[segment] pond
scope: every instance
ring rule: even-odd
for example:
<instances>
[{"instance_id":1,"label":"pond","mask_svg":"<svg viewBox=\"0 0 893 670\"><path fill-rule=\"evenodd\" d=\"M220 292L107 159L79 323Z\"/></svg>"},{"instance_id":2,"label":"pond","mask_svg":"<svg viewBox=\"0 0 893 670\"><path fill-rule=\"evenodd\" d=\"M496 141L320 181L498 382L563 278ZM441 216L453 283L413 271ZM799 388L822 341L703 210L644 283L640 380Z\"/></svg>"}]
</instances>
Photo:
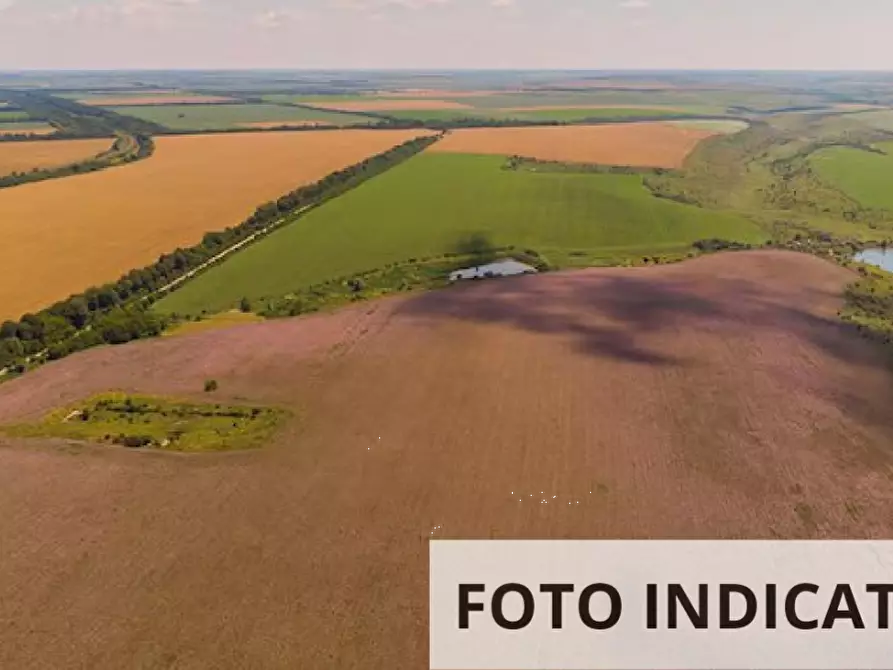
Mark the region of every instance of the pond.
<instances>
[{"instance_id":1,"label":"pond","mask_svg":"<svg viewBox=\"0 0 893 670\"><path fill-rule=\"evenodd\" d=\"M536 268L512 259L505 260L478 266L456 270L450 274L450 282L465 279L476 279L490 277L501 277L535 273L537 272Z\"/></svg>"},{"instance_id":2,"label":"pond","mask_svg":"<svg viewBox=\"0 0 893 670\"><path fill-rule=\"evenodd\" d=\"M889 272L893 272L893 248L876 248L865 250L856 254L855 259L857 261L878 267Z\"/></svg>"}]
</instances>

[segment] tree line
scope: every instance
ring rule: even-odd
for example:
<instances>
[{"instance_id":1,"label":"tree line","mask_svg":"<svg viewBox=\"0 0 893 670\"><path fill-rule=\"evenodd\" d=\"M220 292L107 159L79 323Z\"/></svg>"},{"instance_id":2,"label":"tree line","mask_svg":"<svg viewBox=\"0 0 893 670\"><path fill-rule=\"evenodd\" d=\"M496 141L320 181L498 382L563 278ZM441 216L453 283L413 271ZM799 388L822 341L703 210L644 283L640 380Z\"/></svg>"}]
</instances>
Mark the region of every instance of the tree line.
<instances>
[{"instance_id":1,"label":"tree line","mask_svg":"<svg viewBox=\"0 0 893 670\"><path fill-rule=\"evenodd\" d=\"M119 135L110 149L90 159L58 167L36 168L28 172L14 172L10 175L0 176L0 188L16 186L27 183L94 172L105 168L137 161L151 156L154 151L154 144L150 136L142 135Z\"/></svg>"},{"instance_id":2,"label":"tree line","mask_svg":"<svg viewBox=\"0 0 893 670\"><path fill-rule=\"evenodd\" d=\"M46 357L53 360L81 350L102 344L119 344L160 334L167 323L149 308L158 292L234 245L256 234L269 232L271 225L287 215L327 201L404 161L438 140L439 136L417 138L329 175L317 182L294 190L275 201L264 204L239 225L221 231L206 233L199 244L162 255L153 265L131 271L115 282L73 296L35 314L26 314L18 322L8 321L0 325L0 369L10 367L22 372L29 361Z\"/></svg>"},{"instance_id":3,"label":"tree line","mask_svg":"<svg viewBox=\"0 0 893 670\"><path fill-rule=\"evenodd\" d=\"M1 89L0 97L27 112L30 118L45 121L59 129L56 134L46 137L57 139L112 137L121 133L146 136L165 131L164 127L144 120L118 114L104 108L85 105L73 100L52 96L43 92L10 90Z\"/></svg>"}]
</instances>

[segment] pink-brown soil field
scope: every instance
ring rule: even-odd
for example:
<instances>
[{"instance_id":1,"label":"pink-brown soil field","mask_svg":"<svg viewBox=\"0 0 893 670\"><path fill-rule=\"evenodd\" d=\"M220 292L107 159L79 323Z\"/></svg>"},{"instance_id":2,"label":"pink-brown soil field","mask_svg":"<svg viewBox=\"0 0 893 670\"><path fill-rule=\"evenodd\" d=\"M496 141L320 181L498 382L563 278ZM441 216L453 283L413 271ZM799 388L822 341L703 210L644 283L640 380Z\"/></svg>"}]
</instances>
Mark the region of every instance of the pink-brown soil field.
<instances>
[{"instance_id":1,"label":"pink-brown soil field","mask_svg":"<svg viewBox=\"0 0 893 670\"><path fill-rule=\"evenodd\" d=\"M744 252L704 257L678 265L631 269L598 269L462 285L436 292L362 304L339 312L94 350L54 363L0 386L0 421L19 421L109 388L204 398L203 379L219 379L221 400L274 403L292 408L296 415L264 450L190 457L70 443L0 440L0 668L265 668L427 668L428 538L497 538L881 538L893 536L893 382L880 351L837 320L841 291L854 275L815 257L783 252Z\"/></svg>"},{"instance_id":2,"label":"pink-brown soil field","mask_svg":"<svg viewBox=\"0 0 893 670\"><path fill-rule=\"evenodd\" d=\"M45 168L56 167L78 162L91 158L111 148L112 139L84 139L82 140L45 140L22 142L7 142L0 144L0 176L18 172L28 172L36 168Z\"/></svg>"},{"instance_id":3,"label":"pink-brown soil field","mask_svg":"<svg viewBox=\"0 0 893 670\"><path fill-rule=\"evenodd\" d=\"M403 99L371 100L365 101L361 100L339 101L312 103L313 107L321 109L344 111L367 111L430 110L453 109L471 109L469 105L453 101L422 98L416 99Z\"/></svg>"},{"instance_id":4,"label":"pink-brown soil field","mask_svg":"<svg viewBox=\"0 0 893 670\"><path fill-rule=\"evenodd\" d=\"M443 139L431 147L428 151L479 154L517 155L544 160L651 167L680 167L688 155L699 142L715 134L712 130L688 128L666 123L653 123L649 122L577 126L463 129L452 131Z\"/></svg>"},{"instance_id":5,"label":"pink-brown soil field","mask_svg":"<svg viewBox=\"0 0 893 670\"><path fill-rule=\"evenodd\" d=\"M181 95L162 95L146 95L142 96L132 95L112 96L102 97L98 96L80 100L80 103L93 106L129 106L162 105L205 104L236 102L233 98L218 96L191 94Z\"/></svg>"},{"instance_id":6,"label":"pink-brown soil field","mask_svg":"<svg viewBox=\"0 0 893 670\"><path fill-rule=\"evenodd\" d=\"M258 205L428 131L344 130L203 135L156 138L156 151L149 159L90 174L29 184L0 191L0 233L5 241L4 276L29 279L0 281L0 320L18 317L93 286L117 279L128 271L154 262L161 254L199 242L204 233L236 225L253 212ZM0 165L7 146L30 146L31 142L0 146Z\"/></svg>"}]
</instances>

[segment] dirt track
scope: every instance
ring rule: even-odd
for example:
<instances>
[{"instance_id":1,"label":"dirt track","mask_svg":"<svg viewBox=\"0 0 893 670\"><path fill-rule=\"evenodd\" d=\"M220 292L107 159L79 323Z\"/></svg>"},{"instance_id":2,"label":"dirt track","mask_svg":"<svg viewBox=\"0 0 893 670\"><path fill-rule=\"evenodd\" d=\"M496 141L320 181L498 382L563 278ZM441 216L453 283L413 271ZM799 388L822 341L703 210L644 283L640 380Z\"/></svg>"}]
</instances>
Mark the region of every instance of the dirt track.
<instances>
[{"instance_id":1,"label":"dirt track","mask_svg":"<svg viewBox=\"0 0 893 670\"><path fill-rule=\"evenodd\" d=\"M203 379L218 378L223 396L282 403L303 412L266 451L182 458L86 446L5 444L0 453L0 668L427 668L427 539L436 525L445 537L592 538L893 537L891 379L874 347L840 326L834 315L849 272L806 255L763 252L718 255L662 268L606 269L480 283L412 297L365 304L331 315L265 323L86 352L0 387L0 421L38 414L56 404L108 387L200 395ZM540 490L581 505L531 504L517 500Z\"/></svg>"}]
</instances>

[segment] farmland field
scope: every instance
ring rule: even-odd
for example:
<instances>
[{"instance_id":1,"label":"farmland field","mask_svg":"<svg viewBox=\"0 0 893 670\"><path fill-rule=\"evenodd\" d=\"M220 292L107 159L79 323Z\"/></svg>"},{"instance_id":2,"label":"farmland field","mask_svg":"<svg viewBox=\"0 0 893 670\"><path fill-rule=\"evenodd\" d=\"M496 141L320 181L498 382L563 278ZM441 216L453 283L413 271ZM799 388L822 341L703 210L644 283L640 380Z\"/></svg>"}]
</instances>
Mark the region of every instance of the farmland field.
<instances>
[{"instance_id":1,"label":"farmland field","mask_svg":"<svg viewBox=\"0 0 893 670\"><path fill-rule=\"evenodd\" d=\"M836 321L840 295L853 273L808 255L774 251L713 255L677 265L630 269L597 269L475 284L312 316L93 350L49 365L0 386L0 422L28 420L112 388L134 393L209 398L200 390L208 377L221 381L214 402L283 405L298 414L260 451L182 459L67 441L41 442L0 439L0 537L7 548L0 574L0 620L22 622L6 628L0 667L27 670L50 668L428 668L428 540L434 539L654 539L859 539L893 537L891 384L882 353Z\"/></svg>"},{"instance_id":2,"label":"farmland field","mask_svg":"<svg viewBox=\"0 0 893 670\"><path fill-rule=\"evenodd\" d=\"M860 121L870 126L883 130L893 132L893 109L878 110L855 114L853 116Z\"/></svg>"},{"instance_id":3,"label":"farmland field","mask_svg":"<svg viewBox=\"0 0 893 670\"><path fill-rule=\"evenodd\" d=\"M236 102L236 99L222 96L213 96L185 93L168 92L156 94L119 94L109 95L97 94L79 98L78 101L86 105L107 107L114 106L137 106L200 104L227 103Z\"/></svg>"},{"instance_id":4,"label":"farmland field","mask_svg":"<svg viewBox=\"0 0 893 670\"><path fill-rule=\"evenodd\" d=\"M108 108L122 115L131 116L159 124L175 130L218 130L240 127L249 127L261 123L266 124L275 123L282 125L291 124L299 125L311 123L344 126L374 123L374 119L358 115L344 114L328 111L268 104L208 105L191 104L187 105L143 106L116 106Z\"/></svg>"},{"instance_id":5,"label":"farmland field","mask_svg":"<svg viewBox=\"0 0 893 670\"><path fill-rule=\"evenodd\" d=\"M192 313L220 311L235 306L241 297L256 298L281 295L317 282L417 257L440 255L454 250L461 238L478 232L491 237L494 244L533 248L560 262L567 262L569 253L582 256L621 254L677 249L702 238L717 237L752 242L763 240L756 226L734 215L708 211L652 197L636 175L550 174L503 170L504 157L426 152L351 191L243 250L160 301L156 307L167 312Z\"/></svg>"},{"instance_id":6,"label":"farmland field","mask_svg":"<svg viewBox=\"0 0 893 670\"><path fill-rule=\"evenodd\" d=\"M115 279L130 270L154 262L161 253L198 242L204 233L240 223L257 205L423 133L418 131L385 131L349 130L340 131L156 137L156 153L147 160L95 173L0 190L0 233L5 241L4 271L13 276L29 277L28 283L0 282L0 319L15 318L89 287ZM0 145L0 157L9 147L29 147L35 142ZM34 260L43 258L52 260L43 264ZM46 143L63 147L59 141Z\"/></svg>"},{"instance_id":7,"label":"farmland field","mask_svg":"<svg viewBox=\"0 0 893 670\"><path fill-rule=\"evenodd\" d=\"M27 121L29 119L29 115L25 112L16 110L4 110L0 109L0 128L4 123L11 122Z\"/></svg>"},{"instance_id":8,"label":"farmland field","mask_svg":"<svg viewBox=\"0 0 893 670\"><path fill-rule=\"evenodd\" d=\"M714 134L711 130L688 128L661 123L632 123L594 126L467 129L452 131L431 149L436 152L472 153L508 155L519 155L547 160L654 167L679 167L698 143Z\"/></svg>"},{"instance_id":9,"label":"farmland field","mask_svg":"<svg viewBox=\"0 0 893 670\"><path fill-rule=\"evenodd\" d=\"M881 154L849 148L837 147L823 149L812 156L812 162L820 175L865 206L893 210L893 142L877 145L887 154Z\"/></svg>"},{"instance_id":10,"label":"farmland field","mask_svg":"<svg viewBox=\"0 0 893 670\"><path fill-rule=\"evenodd\" d=\"M74 163L91 158L111 148L112 139L86 139L84 140L53 140L0 143L0 176L18 172L27 172L36 168L55 167Z\"/></svg>"},{"instance_id":11,"label":"farmland field","mask_svg":"<svg viewBox=\"0 0 893 670\"><path fill-rule=\"evenodd\" d=\"M0 135L9 134L17 134L24 133L40 135L50 134L57 131L54 127L46 123L30 121L0 123Z\"/></svg>"},{"instance_id":12,"label":"farmland field","mask_svg":"<svg viewBox=\"0 0 893 670\"><path fill-rule=\"evenodd\" d=\"M361 99L333 100L321 100L310 104L315 107L322 109L353 111L423 110L456 109L471 109L469 105L460 102L424 98L407 100L395 99Z\"/></svg>"}]
</instances>

